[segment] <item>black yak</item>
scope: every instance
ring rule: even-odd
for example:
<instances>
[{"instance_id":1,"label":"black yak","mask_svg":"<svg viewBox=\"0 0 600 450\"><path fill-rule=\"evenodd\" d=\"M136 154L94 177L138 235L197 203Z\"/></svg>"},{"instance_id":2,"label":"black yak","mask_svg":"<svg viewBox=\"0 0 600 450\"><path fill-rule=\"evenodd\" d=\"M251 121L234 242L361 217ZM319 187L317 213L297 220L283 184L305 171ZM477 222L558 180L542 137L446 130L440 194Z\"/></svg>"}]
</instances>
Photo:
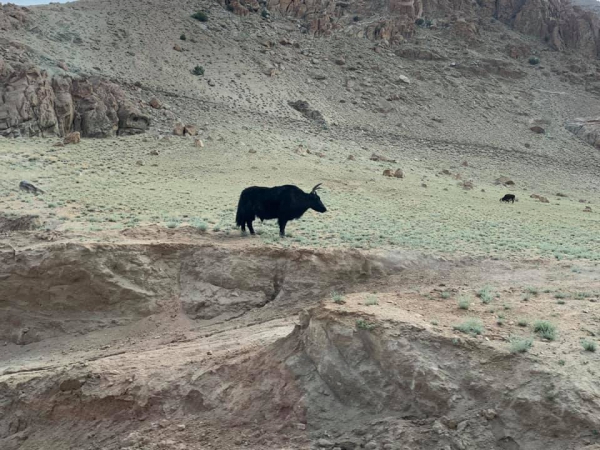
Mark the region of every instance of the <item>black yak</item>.
<instances>
[{"instance_id":1,"label":"black yak","mask_svg":"<svg viewBox=\"0 0 600 450\"><path fill-rule=\"evenodd\" d=\"M236 223L245 233L247 224L250 234L255 235L252 223L257 216L261 221L271 219L278 219L281 237L285 237L285 229L287 222L301 217L309 208L324 214L327 210L316 192L320 185L319 183L307 194L295 185L285 185L268 188L254 186L244 189L240 196L236 217Z\"/></svg>"},{"instance_id":2,"label":"black yak","mask_svg":"<svg viewBox=\"0 0 600 450\"><path fill-rule=\"evenodd\" d=\"M505 202L510 202L514 203L515 199L515 195L513 194L505 194L503 198L500 199L500 201Z\"/></svg>"}]
</instances>

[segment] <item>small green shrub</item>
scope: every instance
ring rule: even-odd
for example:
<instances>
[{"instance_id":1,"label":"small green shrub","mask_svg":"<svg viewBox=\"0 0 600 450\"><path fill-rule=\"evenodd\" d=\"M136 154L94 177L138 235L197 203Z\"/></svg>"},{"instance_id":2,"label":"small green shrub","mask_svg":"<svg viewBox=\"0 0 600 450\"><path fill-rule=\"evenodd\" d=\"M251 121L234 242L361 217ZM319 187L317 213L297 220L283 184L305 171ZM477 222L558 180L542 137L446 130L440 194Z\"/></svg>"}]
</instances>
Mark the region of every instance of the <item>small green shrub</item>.
<instances>
[{"instance_id":1,"label":"small green shrub","mask_svg":"<svg viewBox=\"0 0 600 450\"><path fill-rule=\"evenodd\" d=\"M526 293L524 294L523 294L521 298L522 298L522 301L529 301L531 298L531 294L527 293Z\"/></svg>"},{"instance_id":2,"label":"small green shrub","mask_svg":"<svg viewBox=\"0 0 600 450\"><path fill-rule=\"evenodd\" d=\"M263 9L261 12L261 16L264 18L268 18L270 17L270 13L267 9Z\"/></svg>"},{"instance_id":3,"label":"small green shrub","mask_svg":"<svg viewBox=\"0 0 600 450\"><path fill-rule=\"evenodd\" d=\"M369 295L365 301L364 304L367 306L371 306L378 305L378 300L376 296L374 295Z\"/></svg>"},{"instance_id":4,"label":"small green shrub","mask_svg":"<svg viewBox=\"0 0 600 450\"><path fill-rule=\"evenodd\" d=\"M441 298L443 299L447 299L451 298L452 294L448 291L443 291L441 294Z\"/></svg>"},{"instance_id":5,"label":"small green shrub","mask_svg":"<svg viewBox=\"0 0 600 450\"><path fill-rule=\"evenodd\" d=\"M194 13L191 17L201 22L207 22L208 20L208 16L205 12L201 11L197 11L199 12Z\"/></svg>"},{"instance_id":6,"label":"small green shrub","mask_svg":"<svg viewBox=\"0 0 600 450\"><path fill-rule=\"evenodd\" d=\"M208 224L205 222L199 219L193 219L191 223L193 227L197 229L202 232L204 232L208 230Z\"/></svg>"},{"instance_id":7,"label":"small green shrub","mask_svg":"<svg viewBox=\"0 0 600 450\"><path fill-rule=\"evenodd\" d=\"M182 33L180 36L180 40L185 41L187 40L187 38L185 34L186 33Z\"/></svg>"},{"instance_id":8,"label":"small green shrub","mask_svg":"<svg viewBox=\"0 0 600 450\"><path fill-rule=\"evenodd\" d=\"M585 351L592 352L596 352L597 346L597 344L593 341L587 340L583 340L581 344Z\"/></svg>"},{"instance_id":9,"label":"small green shrub","mask_svg":"<svg viewBox=\"0 0 600 450\"><path fill-rule=\"evenodd\" d=\"M415 24L418 26L423 26L425 23L425 19L421 18L417 18L415 21Z\"/></svg>"},{"instance_id":10,"label":"small green shrub","mask_svg":"<svg viewBox=\"0 0 600 450\"><path fill-rule=\"evenodd\" d=\"M192 72L194 75L199 76L203 76L205 72L204 68L201 66L195 66Z\"/></svg>"},{"instance_id":11,"label":"small green shrub","mask_svg":"<svg viewBox=\"0 0 600 450\"><path fill-rule=\"evenodd\" d=\"M374 329L376 325L369 322L363 319L357 319L356 324L357 328L364 330L370 331Z\"/></svg>"},{"instance_id":12,"label":"small green shrub","mask_svg":"<svg viewBox=\"0 0 600 450\"><path fill-rule=\"evenodd\" d=\"M468 310L470 307L470 302L469 298L465 297L460 297L458 300L458 307L459 309Z\"/></svg>"},{"instance_id":13,"label":"small green shrub","mask_svg":"<svg viewBox=\"0 0 600 450\"><path fill-rule=\"evenodd\" d=\"M519 325L517 326L523 327L527 327L528 325L528 321L524 319L519 319L517 324Z\"/></svg>"},{"instance_id":14,"label":"small green shrub","mask_svg":"<svg viewBox=\"0 0 600 450\"><path fill-rule=\"evenodd\" d=\"M543 338L552 341L556 339L556 326L547 321L539 320L534 323L533 328L534 326L534 331L538 334Z\"/></svg>"},{"instance_id":15,"label":"small green shrub","mask_svg":"<svg viewBox=\"0 0 600 450\"><path fill-rule=\"evenodd\" d=\"M177 228L179 225L180 224L179 221L174 221L176 220L167 222L167 227L171 229Z\"/></svg>"},{"instance_id":16,"label":"small green shrub","mask_svg":"<svg viewBox=\"0 0 600 450\"><path fill-rule=\"evenodd\" d=\"M534 65L538 65L540 63L540 59L537 57L533 56L529 58L529 64Z\"/></svg>"},{"instance_id":17,"label":"small green shrub","mask_svg":"<svg viewBox=\"0 0 600 450\"><path fill-rule=\"evenodd\" d=\"M334 290L331 294L332 301L337 304L344 304L345 302L343 295L335 291Z\"/></svg>"},{"instance_id":18,"label":"small green shrub","mask_svg":"<svg viewBox=\"0 0 600 450\"><path fill-rule=\"evenodd\" d=\"M504 317L502 314L499 314L497 317L497 322L496 320L497 325L502 326L504 323L505 318Z\"/></svg>"},{"instance_id":19,"label":"small green shrub","mask_svg":"<svg viewBox=\"0 0 600 450\"><path fill-rule=\"evenodd\" d=\"M558 299L557 304L562 305L564 305L566 302L563 300L559 300Z\"/></svg>"},{"instance_id":20,"label":"small green shrub","mask_svg":"<svg viewBox=\"0 0 600 450\"><path fill-rule=\"evenodd\" d=\"M490 304L494 297L493 292L490 287L487 286L478 291L477 296L481 299L484 304Z\"/></svg>"},{"instance_id":21,"label":"small green shrub","mask_svg":"<svg viewBox=\"0 0 600 450\"><path fill-rule=\"evenodd\" d=\"M479 319L471 318L458 325L455 325L454 328L455 330L460 331L464 333L474 335L478 335L482 334L484 329L483 324Z\"/></svg>"},{"instance_id":22,"label":"small green shrub","mask_svg":"<svg viewBox=\"0 0 600 450\"><path fill-rule=\"evenodd\" d=\"M439 324L437 320L432 320L431 323L433 326L438 326L438 324Z\"/></svg>"},{"instance_id":23,"label":"small green shrub","mask_svg":"<svg viewBox=\"0 0 600 450\"><path fill-rule=\"evenodd\" d=\"M532 347L533 343L533 339L529 338L514 337L509 340L510 344L510 352L514 354L517 353L524 353L528 351Z\"/></svg>"},{"instance_id":24,"label":"small green shrub","mask_svg":"<svg viewBox=\"0 0 600 450\"><path fill-rule=\"evenodd\" d=\"M565 360L562 360L562 359L558 361L558 363L560 366L564 366L566 364Z\"/></svg>"},{"instance_id":25,"label":"small green shrub","mask_svg":"<svg viewBox=\"0 0 600 450\"><path fill-rule=\"evenodd\" d=\"M569 294L561 292L556 292L554 296L557 299L564 299L569 298Z\"/></svg>"},{"instance_id":26,"label":"small green shrub","mask_svg":"<svg viewBox=\"0 0 600 450\"><path fill-rule=\"evenodd\" d=\"M359 16L357 15L356 14L353 18L353 21L356 22L357 22L361 20Z\"/></svg>"}]
</instances>

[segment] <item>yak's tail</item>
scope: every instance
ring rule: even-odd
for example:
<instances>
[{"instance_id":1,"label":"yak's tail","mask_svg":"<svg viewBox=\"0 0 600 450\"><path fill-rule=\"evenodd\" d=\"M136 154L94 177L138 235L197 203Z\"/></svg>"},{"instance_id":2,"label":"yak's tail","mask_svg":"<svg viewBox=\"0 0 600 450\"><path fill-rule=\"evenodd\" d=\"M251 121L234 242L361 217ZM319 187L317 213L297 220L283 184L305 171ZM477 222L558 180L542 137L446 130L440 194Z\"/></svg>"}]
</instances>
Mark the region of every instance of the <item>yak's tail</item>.
<instances>
[{"instance_id":1,"label":"yak's tail","mask_svg":"<svg viewBox=\"0 0 600 450\"><path fill-rule=\"evenodd\" d=\"M246 208L248 207L246 199L244 197L244 192L242 192L239 199L236 216L236 223L237 227L242 227L244 224L246 220L245 219L247 214Z\"/></svg>"}]
</instances>

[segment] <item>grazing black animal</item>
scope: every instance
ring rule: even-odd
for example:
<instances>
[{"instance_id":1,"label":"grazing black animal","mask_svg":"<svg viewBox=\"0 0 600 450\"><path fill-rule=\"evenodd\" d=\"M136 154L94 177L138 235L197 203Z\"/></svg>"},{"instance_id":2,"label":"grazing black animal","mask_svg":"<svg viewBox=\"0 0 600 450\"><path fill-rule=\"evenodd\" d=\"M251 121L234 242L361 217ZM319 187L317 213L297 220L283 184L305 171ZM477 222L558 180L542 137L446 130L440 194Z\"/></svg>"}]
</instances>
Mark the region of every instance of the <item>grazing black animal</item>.
<instances>
[{"instance_id":1,"label":"grazing black animal","mask_svg":"<svg viewBox=\"0 0 600 450\"><path fill-rule=\"evenodd\" d=\"M19 189L27 192L36 194L40 193L44 193L44 191L40 189L31 183L23 180L19 184Z\"/></svg>"},{"instance_id":2,"label":"grazing black animal","mask_svg":"<svg viewBox=\"0 0 600 450\"><path fill-rule=\"evenodd\" d=\"M261 221L271 219L278 219L281 237L285 237L285 229L287 222L301 217L309 208L324 214L327 210L316 192L319 188L319 183L307 194L295 185L285 185L268 188L254 186L244 189L240 196L236 217L236 224L245 232L247 224L250 234L255 235L252 223L257 216Z\"/></svg>"},{"instance_id":3,"label":"grazing black animal","mask_svg":"<svg viewBox=\"0 0 600 450\"><path fill-rule=\"evenodd\" d=\"M503 198L500 199L500 201L505 202L510 202L514 203L515 201L515 195L513 194L505 194Z\"/></svg>"}]
</instances>

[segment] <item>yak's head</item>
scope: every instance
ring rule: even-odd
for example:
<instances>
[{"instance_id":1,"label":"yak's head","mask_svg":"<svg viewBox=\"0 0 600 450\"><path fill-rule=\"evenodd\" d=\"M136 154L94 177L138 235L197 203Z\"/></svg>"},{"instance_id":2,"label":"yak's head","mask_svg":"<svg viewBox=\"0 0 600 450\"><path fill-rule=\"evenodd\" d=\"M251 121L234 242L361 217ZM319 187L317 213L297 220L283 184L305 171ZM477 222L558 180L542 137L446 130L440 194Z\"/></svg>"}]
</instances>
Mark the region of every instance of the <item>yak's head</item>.
<instances>
[{"instance_id":1,"label":"yak's head","mask_svg":"<svg viewBox=\"0 0 600 450\"><path fill-rule=\"evenodd\" d=\"M327 210L323 203L322 202L316 191L318 190L321 183L320 183L314 187L311 191L309 195L310 208L320 213L325 213Z\"/></svg>"}]
</instances>

